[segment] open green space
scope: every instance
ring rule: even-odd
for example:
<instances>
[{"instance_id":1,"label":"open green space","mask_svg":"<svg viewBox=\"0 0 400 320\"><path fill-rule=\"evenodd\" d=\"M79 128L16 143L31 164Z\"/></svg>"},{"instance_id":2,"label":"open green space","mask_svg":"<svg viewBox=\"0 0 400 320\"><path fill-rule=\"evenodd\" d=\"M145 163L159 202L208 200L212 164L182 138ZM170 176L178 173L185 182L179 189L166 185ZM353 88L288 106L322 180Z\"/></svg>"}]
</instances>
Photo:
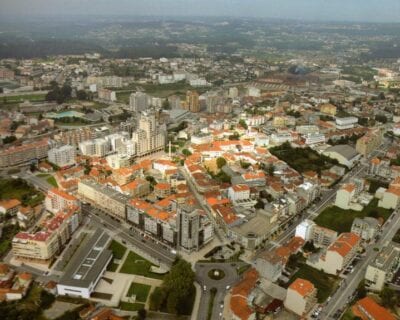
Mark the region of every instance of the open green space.
<instances>
[{"instance_id":1,"label":"open green space","mask_svg":"<svg viewBox=\"0 0 400 320\"><path fill-rule=\"evenodd\" d=\"M316 269L303 263L299 265L299 268L291 278L288 284L289 286L293 282L298 278L305 279L313 283L317 290L317 294L318 302L321 303L325 301L336 289L338 282L338 278L335 276L326 274L322 271Z\"/></svg>"},{"instance_id":2,"label":"open green space","mask_svg":"<svg viewBox=\"0 0 400 320\"><path fill-rule=\"evenodd\" d=\"M2 236L0 238L0 258L6 254L11 248L11 245L13 237L17 234L19 230L18 226L14 225L9 224L5 225L2 232Z\"/></svg>"},{"instance_id":3,"label":"open green space","mask_svg":"<svg viewBox=\"0 0 400 320\"><path fill-rule=\"evenodd\" d=\"M373 199L362 211L346 210L334 206L326 208L318 217L314 220L316 224L336 231L339 233L345 232L349 232L354 219L358 217L359 218L368 217L381 218L386 221L392 213L392 210L378 207L378 199Z\"/></svg>"},{"instance_id":4,"label":"open green space","mask_svg":"<svg viewBox=\"0 0 400 320\"><path fill-rule=\"evenodd\" d=\"M122 259L126 251L126 247L121 244L118 242L114 240L110 243L109 249L113 252L113 257L116 259Z\"/></svg>"},{"instance_id":5,"label":"open green space","mask_svg":"<svg viewBox=\"0 0 400 320\"><path fill-rule=\"evenodd\" d=\"M136 296L136 301L145 303L147 300L151 287L151 286L143 284L132 282L128 291L127 296L128 297L130 297L134 295Z\"/></svg>"},{"instance_id":6,"label":"open green space","mask_svg":"<svg viewBox=\"0 0 400 320\"><path fill-rule=\"evenodd\" d=\"M107 271L112 272L116 272L117 268L118 270L119 264L114 263L111 261L109 265L107 267Z\"/></svg>"},{"instance_id":7,"label":"open green space","mask_svg":"<svg viewBox=\"0 0 400 320\"><path fill-rule=\"evenodd\" d=\"M356 317L351 310L351 308L350 308L348 309L347 309L345 313L343 315L341 319L342 320L353 320L357 319Z\"/></svg>"},{"instance_id":8,"label":"open green space","mask_svg":"<svg viewBox=\"0 0 400 320\"><path fill-rule=\"evenodd\" d=\"M125 261L120 270L120 273L134 274L139 275L150 278L160 279L164 279L164 275L153 273L150 270L151 266L155 266L153 264L139 255L131 251L130 251L128 255L125 260Z\"/></svg>"},{"instance_id":9,"label":"open green space","mask_svg":"<svg viewBox=\"0 0 400 320\"><path fill-rule=\"evenodd\" d=\"M323 170L331 168L334 165L338 164L337 160L318 154L317 152L309 148L294 148L287 142L279 146L269 149L270 152L281 160L285 162L294 169L299 172L303 173L310 170L315 171L319 173Z\"/></svg>"},{"instance_id":10,"label":"open green space","mask_svg":"<svg viewBox=\"0 0 400 320\"><path fill-rule=\"evenodd\" d=\"M121 302L120 305L120 309L126 311L138 311L145 308L145 304L139 303L135 303Z\"/></svg>"},{"instance_id":11,"label":"open green space","mask_svg":"<svg viewBox=\"0 0 400 320\"><path fill-rule=\"evenodd\" d=\"M0 199L16 199L20 200L22 204L26 206L28 205L33 207L40 203L44 200L44 195L32 186L22 179L18 178L19 179L0 179Z\"/></svg>"},{"instance_id":12,"label":"open green space","mask_svg":"<svg viewBox=\"0 0 400 320\"><path fill-rule=\"evenodd\" d=\"M52 176L49 177L45 180L51 185L57 188L58 186L58 185L54 177Z\"/></svg>"},{"instance_id":13,"label":"open green space","mask_svg":"<svg viewBox=\"0 0 400 320\"><path fill-rule=\"evenodd\" d=\"M21 95L9 96L5 96L0 98L0 104L12 104L19 103L23 102L27 100L33 102L40 102L45 101L46 94L29 94L25 95Z\"/></svg>"}]
</instances>

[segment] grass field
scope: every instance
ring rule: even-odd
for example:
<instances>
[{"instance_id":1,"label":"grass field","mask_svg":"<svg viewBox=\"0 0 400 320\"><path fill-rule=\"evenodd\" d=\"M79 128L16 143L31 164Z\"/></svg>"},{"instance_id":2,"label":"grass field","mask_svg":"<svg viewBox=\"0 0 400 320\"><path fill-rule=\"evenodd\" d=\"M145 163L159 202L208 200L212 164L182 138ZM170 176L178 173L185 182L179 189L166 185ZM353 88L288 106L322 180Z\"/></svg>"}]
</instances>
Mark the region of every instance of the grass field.
<instances>
[{"instance_id":1,"label":"grass field","mask_svg":"<svg viewBox=\"0 0 400 320\"><path fill-rule=\"evenodd\" d=\"M349 232L354 219L358 217L359 218L368 217L382 218L386 221L391 214L392 210L381 208L377 206L378 202L378 199L373 199L362 211L344 210L335 206L327 208L314 220L316 224L336 231L340 233L345 232Z\"/></svg>"},{"instance_id":2,"label":"grass field","mask_svg":"<svg viewBox=\"0 0 400 320\"><path fill-rule=\"evenodd\" d=\"M128 291L127 296L128 297L130 297L134 295L136 296L136 301L145 303L147 300L151 287L151 286L143 284L132 282Z\"/></svg>"},{"instance_id":3,"label":"grass field","mask_svg":"<svg viewBox=\"0 0 400 320\"><path fill-rule=\"evenodd\" d=\"M113 253L113 257L116 259L122 259L126 251L126 247L121 244L118 242L114 240L113 240L110 245L109 248Z\"/></svg>"},{"instance_id":4,"label":"grass field","mask_svg":"<svg viewBox=\"0 0 400 320\"><path fill-rule=\"evenodd\" d=\"M45 180L51 185L57 188L58 188L58 185L54 177L52 176L49 177Z\"/></svg>"},{"instance_id":5,"label":"grass field","mask_svg":"<svg viewBox=\"0 0 400 320\"><path fill-rule=\"evenodd\" d=\"M305 264L301 264L299 269L292 277L289 282L289 285L298 278L306 279L313 283L318 290L317 294L318 302L321 303L325 301L335 290L338 282L336 276L326 274L324 272L311 267Z\"/></svg>"},{"instance_id":6,"label":"grass field","mask_svg":"<svg viewBox=\"0 0 400 320\"><path fill-rule=\"evenodd\" d=\"M145 306L145 304L139 303L135 303L121 302L120 304L120 308L121 310L130 311L137 311L143 309Z\"/></svg>"},{"instance_id":7,"label":"grass field","mask_svg":"<svg viewBox=\"0 0 400 320\"><path fill-rule=\"evenodd\" d=\"M21 179L0 179L0 199L11 199L15 198L21 201L23 205L29 205L33 207L40 203L44 200L44 195L33 187Z\"/></svg>"},{"instance_id":8,"label":"grass field","mask_svg":"<svg viewBox=\"0 0 400 320\"><path fill-rule=\"evenodd\" d=\"M20 95L1 97L0 100L0 104L12 104L24 102L26 100L28 100L32 102L38 102L45 101L46 94L31 94L29 95Z\"/></svg>"},{"instance_id":9,"label":"grass field","mask_svg":"<svg viewBox=\"0 0 400 320\"><path fill-rule=\"evenodd\" d=\"M142 257L131 251L130 251L123 265L120 270L121 273L133 274L140 275L145 277L159 279L163 279L165 275L162 275L150 272L150 267L154 265L153 264L147 260Z\"/></svg>"},{"instance_id":10,"label":"grass field","mask_svg":"<svg viewBox=\"0 0 400 320\"><path fill-rule=\"evenodd\" d=\"M111 262L110 263L107 267L107 271L113 272L117 272L116 271L118 267L120 265L112 262Z\"/></svg>"}]
</instances>

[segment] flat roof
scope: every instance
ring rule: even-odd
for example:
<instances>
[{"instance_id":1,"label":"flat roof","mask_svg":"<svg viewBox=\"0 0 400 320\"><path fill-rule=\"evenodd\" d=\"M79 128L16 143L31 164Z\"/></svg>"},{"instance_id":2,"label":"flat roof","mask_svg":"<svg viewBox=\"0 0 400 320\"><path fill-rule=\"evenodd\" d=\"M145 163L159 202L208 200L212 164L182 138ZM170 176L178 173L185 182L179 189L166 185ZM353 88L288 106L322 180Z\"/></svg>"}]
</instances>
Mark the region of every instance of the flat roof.
<instances>
[{"instance_id":1,"label":"flat roof","mask_svg":"<svg viewBox=\"0 0 400 320\"><path fill-rule=\"evenodd\" d=\"M88 287L96 280L100 273L108 262L112 255L112 251L106 248L110 240L110 236L100 229L97 229L88 241L78 249L78 251L68 265L66 271L59 281L59 285L78 287Z\"/></svg>"}]
</instances>

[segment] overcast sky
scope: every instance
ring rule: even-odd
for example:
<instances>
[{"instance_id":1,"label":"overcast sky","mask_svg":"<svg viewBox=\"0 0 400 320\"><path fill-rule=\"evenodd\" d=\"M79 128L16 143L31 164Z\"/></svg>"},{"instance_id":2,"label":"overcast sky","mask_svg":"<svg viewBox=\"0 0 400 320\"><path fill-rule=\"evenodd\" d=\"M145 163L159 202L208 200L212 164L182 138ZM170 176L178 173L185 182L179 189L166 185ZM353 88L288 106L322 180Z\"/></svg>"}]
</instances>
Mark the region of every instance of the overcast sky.
<instances>
[{"instance_id":1,"label":"overcast sky","mask_svg":"<svg viewBox=\"0 0 400 320\"><path fill-rule=\"evenodd\" d=\"M62 15L68 14L133 15L179 16L246 16L308 20L391 22L400 22L400 0L0 0L0 14L15 15L37 15L41 14Z\"/></svg>"}]
</instances>

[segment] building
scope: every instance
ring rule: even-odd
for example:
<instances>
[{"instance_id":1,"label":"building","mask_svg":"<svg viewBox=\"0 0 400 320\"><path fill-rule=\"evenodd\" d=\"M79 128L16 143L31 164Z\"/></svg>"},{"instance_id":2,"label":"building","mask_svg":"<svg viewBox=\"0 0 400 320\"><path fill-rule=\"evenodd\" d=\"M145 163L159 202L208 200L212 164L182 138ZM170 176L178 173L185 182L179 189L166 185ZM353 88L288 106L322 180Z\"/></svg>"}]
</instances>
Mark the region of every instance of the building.
<instances>
[{"instance_id":1,"label":"building","mask_svg":"<svg viewBox=\"0 0 400 320\"><path fill-rule=\"evenodd\" d=\"M372 151L373 151L381 144L382 140L382 133L380 129L379 128L377 129L373 129L371 130L366 134L362 137L357 140L356 147L356 151L362 155L365 156L369 155Z\"/></svg>"},{"instance_id":2,"label":"building","mask_svg":"<svg viewBox=\"0 0 400 320\"><path fill-rule=\"evenodd\" d=\"M338 145L327 148L323 151L323 155L330 157L328 158L336 159L339 163L340 164L345 166L348 168L352 168L355 164L360 158L361 157L354 148L348 145Z\"/></svg>"},{"instance_id":3,"label":"building","mask_svg":"<svg viewBox=\"0 0 400 320\"><path fill-rule=\"evenodd\" d=\"M21 146L14 146L3 149L0 153L0 167L10 167L24 163L32 161L37 161L46 158L49 147L48 143L48 139L44 139L37 141L20 145Z\"/></svg>"},{"instance_id":4,"label":"building","mask_svg":"<svg viewBox=\"0 0 400 320\"><path fill-rule=\"evenodd\" d=\"M398 319L385 308L376 303L372 298L368 296L364 298L356 302L356 303L351 309L354 315L358 317L363 320L394 320Z\"/></svg>"},{"instance_id":5,"label":"building","mask_svg":"<svg viewBox=\"0 0 400 320\"><path fill-rule=\"evenodd\" d=\"M356 218L354 219L352 224L351 231L361 237L363 240L368 241L373 240L377 234L380 228L380 224L378 220L374 218L370 217L365 217L363 218Z\"/></svg>"},{"instance_id":6,"label":"building","mask_svg":"<svg viewBox=\"0 0 400 320\"><path fill-rule=\"evenodd\" d=\"M307 261L307 264L319 270L322 270L326 273L335 275L339 273L343 269L344 269L357 253L360 247L361 239L359 236L353 233L342 233L327 249L312 255L311 255Z\"/></svg>"},{"instance_id":7,"label":"building","mask_svg":"<svg viewBox=\"0 0 400 320\"><path fill-rule=\"evenodd\" d=\"M200 112L200 108L199 95L197 92L198 91L187 91L186 96L186 109L194 113Z\"/></svg>"},{"instance_id":8,"label":"building","mask_svg":"<svg viewBox=\"0 0 400 320\"><path fill-rule=\"evenodd\" d=\"M336 118L336 129L341 130L351 129L355 127L355 126L358 122L358 118L356 117L347 117L343 118Z\"/></svg>"},{"instance_id":9,"label":"building","mask_svg":"<svg viewBox=\"0 0 400 320\"><path fill-rule=\"evenodd\" d=\"M4 216L5 215L11 216L15 216L21 206L21 202L17 199L10 199L6 200L0 200L0 214Z\"/></svg>"},{"instance_id":10,"label":"building","mask_svg":"<svg viewBox=\"0 0 400 320\"><path fill-rule=\"evenodd\" d=\"M386 209L393 209L397 208L400 204L400 188L395 187L393 186L389 186L389 188L383 192L382 200L381 198L379 201L377 206L382 207Z\"/></svg>"},{"instance_id":11,"label":"building","mask_svg":"<svg viewBox=\"0 0 400 320\"><path fill-rule=\"evenodd\" d=\"M114 102L117 101L116 92L112 90L104 88L102 88L98 90L98 97L101 101L102 100L110 102Z\"/></svg>"},{"instance_id":12,"label":"building","mask_svg":"<svg viewBox=\"0 0 400 320\"><path fill-rule=\"evenodd\" d=\"M130 95L129 106L130 104L130 110L134 112L139 112L146 111L150 106L150 98L146 93L140 92L135 92Z\"/></svg>"},{"instance_id":13,"label":"building","mask_svg":"<svg viewBox=\"0 0 400 320\"><path fill-rule=\"evenodd\" d=\"M54 214L72 207L78 207L79 203L78 199L74 196L61 190L57 188L53 188L48 191L48 192L45 199L45 206L48 211Z\"/></svg>"},{"instance_id":14,"label":"building","mask_svg":"<svg viewBox=\"0 0 400 320\"><path fill-rule=\"evenodd\" d=\"M12 253L17 259L29 262L49 264L54 259L55 255L59 253L62 247L70 240L72 235L76 230L78 228L81 221L79 208L75 207L72 207L64 211L60 212L53 216L47 217L41 224L41 230L35 233L21 232L14 237L12 241Z\"/></svg>"},{"instance_id":15,"label":"building","mask_svg":"<svg viewBox=\"0 0 400 320\"><path fill-rule=\"evenodd\" d=\"M287 309L300 316L305 316L313 307L317 302L317 290L313 284L309 281L301 278L297 278L288 288L285 300L284 305Z\"/></svg>"},{"instance_id":16,"label":"building","mask_svg":"<svg viewBox=\"0 0 400 320\"><path fill-rule=\"evenodd\" d=\"M372 291L381 291L386 283L390 283L393 279L395 275L398 271L400 266L400 246L392 242L388 244L388 246L384 247L378 255L373 262L368 265L365 276L365 284L368 289Z\"/></svg>"},{"instance_id":17,"label":"building","mask_svg":"<svg viewBox=\"0 0 400 320\"><path fill-rule=\"evenodd\" d=\"M321 143L325 143L325 135L321 133L307 133L303 138L305 139L305 143L308 145L316 144Z\"/></svg>"},{"instance_id":18,"label":"building","mask_svg":"<svg viewBox=\"0 0 400 320\"><path fill-rule=\"evenodd\" d=\"M329 103L325 104L320 105L320 112L327 115L334 116L335 116L337 111L337 107L336 106Z\"/></svg>"},{"instance_id":19,"label":"building","mask_svg":"<svg viewBox=\"0 0 400 320\"><path fill-rule=\"evenodd\" d=\"M161 125L156 118L155 111L142 111L139 117L138 126L136 131L132 134L132 140L135 146L136 156L141 157L153 153L164 150L166 142L166 129L165 125Z\"/></svg>"},{"instance_id":20,"label":"building","mask_svg":"<svg viewBox=\"0 0 400 320\"><path fill-rule=\"evenodd\" d=\"M54 136L54 139L59 142L61 142L65 145L67 145L78 146L81 142L95 138L95 134L92 129L88 127L85 127L74 130L64 131Z\"/></svg>"},{"instance_id":21,"label":"building","mask_svg":"<svg viewBox=\"0 0 400 320\"><path fill-rule=\"evenodd\" d=\"M79 143L79 148L82 154L83 155L88 156L103 157L110 153L111 151L111 145L110 141L103 138L96 138L98 139L89 140Z\"/></svg>"},{"instance_id":22,"label":"building","mask_svg":"<svg viewBox=\"0 0 400 320\"><path fill-rule=\"evenodd\" d=\"M231 186L228 190L228 196L231 201L235 202L243 200L248 200L250 197L250 188L248 185L244 184L238 184Z\"/></svg>"},{"instance_id":23,"label":"building","mask_svg":"<svg viewBox=\"0 0 400 320\"><path fill-rule=\"evenodd\" d=\"M5 263L0 263L0 302L7 301L12 301L19 300L26 296L30 286L33 282L32 275L29 273L23 272L18 274Z\"/></svg>"},{"instance_id":24,"label":"building","mask_svg":"<svg viewBox=\"0 0 400 320\"><path fill-rule=\"evenodd\" d=\"M108 265L112 259L112 251L108 249L111 239L104 230L97 229L85 246L81 246L68 265L64 274L57 285L57 291L59 295L74 296L88 299L106 270Z\"/></svg>"},{"instance_id":25,"label":"building","mask_svg":"<svg viewBox=\"0 0 400 320\"><path fill-rule=\"evenodd\" d=\"M177 214L178 238L178 246L183 250L188 252L197 251L205 244L212 240L213 236L213 228L211 223L208 219L200 210L187 207L179 207Z\"/></svg>"},{"instance_id":26,"label":"building","mask_svg":"<svg viewBox=\"0 0 400 320\"><path fill-rule=\"evenodd\" d=\"M337 192L335 202L335 206L336 206L342 209L347 210L351 208L351 204L353 199L356 194L356 187L354 183L349 183L341 186L341 187Z\"/></svg>"},{"instance_id":27,"label":"building","mask_svg":"<svg viewBox=\"0 0 400 320\"><path fill-rule=\"evenodd\" d=\"M93 84L97 85L99 87L104 87L117 88L122 87L123 83L123 79L121 77L113 76L102 76L104 77L89 76L86 81L89 86Z\"/></svg>"},{"instance_id":28,"label":"building","mask_svg":"<svg viewBox=\"0 0 400 320\"><path fill-rule=\"evenodd\" d=\"M110 215L118 219L126 221L126 204L129 198L125 195L119 192L108 186L100 184L94 181L87 180L85 181L80 181L78 184L78 195L85 201L91 202L105 211Z\"/></svg>"},{"instance_id":29,"label":"building","mask_svg":"<svg viewBox=\"0 0 400 320\"><path fill-rule=\"evenodd\" d=\"M13 80L15 77L15 72L12 70L5 68L1 67L0 70L0 79Z\"/></svg>"},{"instance_id":30,"label":"building","mask_svg":"<svg viewBox=\"0 0 400 320\"><path fill-rule=\"evenodd\" d=\"M48 160L59 167L62 168L74 165L76 163L75 160L76 152L74 147L70 145L64 145L61 147L57 148L53 148L48 151Z\"/></svg>"}]
</instances>

